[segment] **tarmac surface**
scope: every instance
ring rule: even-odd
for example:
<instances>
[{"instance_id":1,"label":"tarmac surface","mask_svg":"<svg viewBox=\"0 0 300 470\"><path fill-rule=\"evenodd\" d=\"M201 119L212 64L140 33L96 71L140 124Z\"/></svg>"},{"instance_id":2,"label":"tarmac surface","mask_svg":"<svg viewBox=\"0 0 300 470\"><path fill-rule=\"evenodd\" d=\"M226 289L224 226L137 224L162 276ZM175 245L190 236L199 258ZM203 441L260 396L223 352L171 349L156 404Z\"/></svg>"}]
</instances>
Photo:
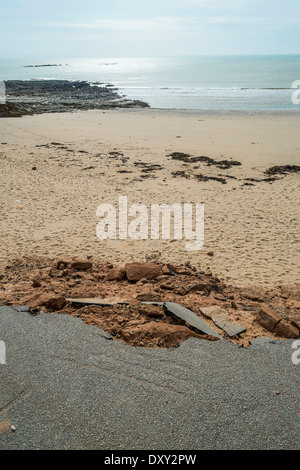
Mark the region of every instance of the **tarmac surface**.
<instances>
[{"instance_id":1,"label":"tarmac surface","mask_svg":"<svg viewBox=\"0 0 300 470\"><path fill-rule=\"evenodd\" d=\"M280 449L298 449L300 434L300 366L292 363L293 341L256 344L244 350L225 340L214 342L192 338L181 344L179 348L166 350L134 348L110 339L110 336L95 326L87 326L80 320L66 315L48 314L34 316L25 311L18 311L11 307L0 307L0 340L6 343L6 364L0 364L0 449L86 449L125 450Z\"/></svg>"}]
</instances>

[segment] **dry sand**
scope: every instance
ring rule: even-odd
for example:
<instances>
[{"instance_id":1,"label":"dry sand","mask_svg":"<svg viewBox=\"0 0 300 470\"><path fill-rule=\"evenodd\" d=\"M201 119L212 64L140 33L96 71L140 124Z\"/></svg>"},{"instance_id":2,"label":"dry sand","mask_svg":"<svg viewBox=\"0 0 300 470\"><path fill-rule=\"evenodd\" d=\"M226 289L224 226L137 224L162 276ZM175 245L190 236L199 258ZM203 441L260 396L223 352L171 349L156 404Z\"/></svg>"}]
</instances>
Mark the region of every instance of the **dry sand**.
<instances>
[{"instance_id":1,"label":"dry sand","mask_svg":"<svg viewBox=\"0 0 300 470\"><path fill-rule=\"evenodd\" d=\"M0 260L2 265L15 258L25 256L43 256L56 258L67 255L77 257L91 256L95 259L121 264L132 260L139 261L154 259L164 262L179 263L189 261L195 266L206 271L208 267L223 280L237 286L258 285L264 287L299 283L300 247L299 199L300 191L299 174L289 174L274 182L257 182L245 187L245 178L265 179L264 171L273 165L300 164L300 148L299 137L300 115L240 114L208 115L194 111L146 110L94 111L0 119L1 207L1 234ZM120 195L128 196L128 204L144 203L148 208L153 203L205 203L205 245L203 250L194 252L186 251L185 241L100 241L96 236L96 208L103 203L111 203L117 206ZM166 157L172 152L185 152L195 156L205 155L216 160L239 160L243 165L224 170L203 163L189 164ZM214 181L200 182L193 176L200 173L207 176L229 175L226 185ZM133 162L160 164L162 169L146 173ZM171 175L177 171L184 171L189 178ZM208 256L207 252L214 252L214 257ZM63 145L52 145L52 141ZM131 173L118 173L125 170Z\"/></svg>"}]
</instances>

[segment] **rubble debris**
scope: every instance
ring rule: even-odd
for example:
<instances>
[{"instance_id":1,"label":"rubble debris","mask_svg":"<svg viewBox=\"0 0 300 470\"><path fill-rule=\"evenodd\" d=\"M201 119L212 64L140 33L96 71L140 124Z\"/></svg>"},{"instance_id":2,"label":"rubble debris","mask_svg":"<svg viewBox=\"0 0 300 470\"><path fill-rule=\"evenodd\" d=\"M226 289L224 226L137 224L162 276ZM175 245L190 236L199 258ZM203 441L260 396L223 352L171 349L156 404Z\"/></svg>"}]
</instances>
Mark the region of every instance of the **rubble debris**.
<instances>
[{"instance_id":1,"label":"rubble debris","mask_svg":"<svg viewBox=\"0 0 300 470\"><path fill-rule=\"evenodd\" d=\"M194 266L189 262L175 266L162 259L162 253L157 252L154 260L153 253L145 255L146 262L137 263L138 267L151 267L151 279L147 279L144 272L138 274L139 281L121 280L126 270L124 266L113 265L110 260L98 260L94 258L91 269L76 269L76 258L63 256L57 260L46 258L27 257L17 260L12 260L0 268L0 304L11 305L17 312L27 312L33 315L48 312L71 315L90 325L95 325L112 336L113 340L121 340L132 345L152 348L179 345L175 328L168 329L168 341L163 336L165 330L155 330L139 327L152 321L167 325L184 326L190 331L195 332L203 338L216 340L216 336L211 336L194 329L183 320L165 310L164 303L172 303L180 305L179 309L184 309L198 321L202 321L221 336L240 346L248 347L251 340L265 336L267 331L257 320L260 311L269 308L273 314L277 315L270 327L269 335L272 341L283 341L286 337L300 337L300 286L278 286L267 290L257 287L235 287L214 276L211 271L204 271ZM200 310L217 306L227 311L229 323L240 323L247 330L242 334L231 337L210 320L203 317ZM123 336L122 331L129 328L136 328L134 335ZM37 277L41 282L41 287L32 287L32 281ZM112 273L123 273L122 276L113 276ZM153 341L152 332L156 338L160 335L158 340ZM111 276L118 279L107 281Z\"/></svg>"}]
</instances>

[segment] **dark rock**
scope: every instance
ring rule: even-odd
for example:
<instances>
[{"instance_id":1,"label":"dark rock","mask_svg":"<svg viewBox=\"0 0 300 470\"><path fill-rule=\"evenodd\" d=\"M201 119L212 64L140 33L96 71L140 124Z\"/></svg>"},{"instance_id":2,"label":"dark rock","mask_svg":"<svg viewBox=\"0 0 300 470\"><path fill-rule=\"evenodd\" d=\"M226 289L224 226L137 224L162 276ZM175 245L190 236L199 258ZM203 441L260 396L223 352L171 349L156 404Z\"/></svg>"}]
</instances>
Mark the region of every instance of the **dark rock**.
<instances>
[{"instance_id":1,"label":"dark rock","mask_svg":"<svg viewBox=\"0 0 300 470\"><path fill-rule=\"evenodd\" d=\"M87 82L83 81L53 80L30 80L26 81L14 80L9 80L5 82L6 86L6 91L9 102L0 106L0 117L18 117L25 115L60 112L68 112L76 110L123 108L142 107L150 107L147 103L137 100L129 100L120 97L116 91L109 88L96 86Z\"/></svg>"}]
</instances>

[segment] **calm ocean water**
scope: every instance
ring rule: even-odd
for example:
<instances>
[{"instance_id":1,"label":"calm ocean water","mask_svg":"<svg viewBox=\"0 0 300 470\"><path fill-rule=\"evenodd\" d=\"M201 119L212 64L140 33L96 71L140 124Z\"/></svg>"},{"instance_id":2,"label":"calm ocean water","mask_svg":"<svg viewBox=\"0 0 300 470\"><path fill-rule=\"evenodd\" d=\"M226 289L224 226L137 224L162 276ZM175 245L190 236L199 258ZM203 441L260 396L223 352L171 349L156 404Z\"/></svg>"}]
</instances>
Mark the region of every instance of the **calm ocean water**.
<instances>
[{"instance_id":1,"label":"calm ocean water","mask_svg":"<svg viewBox=\"0 0 300 470\"><path fill-rule=\"evenodd\" d=\"M83 80L113 84L119 89L120 93L130 98L146 101L153 107L162 108L217 110L285 110L299 112L300 108L292 103L292 83L296 80L300 80L300 55L287 56L239 56L203 57L117 58L64 59L25 61L0 61L0 80L11 79L56 79ZM25 66L38 64L63 64L58 67L48 67L34 68Z\"/></svg>"}]
</instances>

